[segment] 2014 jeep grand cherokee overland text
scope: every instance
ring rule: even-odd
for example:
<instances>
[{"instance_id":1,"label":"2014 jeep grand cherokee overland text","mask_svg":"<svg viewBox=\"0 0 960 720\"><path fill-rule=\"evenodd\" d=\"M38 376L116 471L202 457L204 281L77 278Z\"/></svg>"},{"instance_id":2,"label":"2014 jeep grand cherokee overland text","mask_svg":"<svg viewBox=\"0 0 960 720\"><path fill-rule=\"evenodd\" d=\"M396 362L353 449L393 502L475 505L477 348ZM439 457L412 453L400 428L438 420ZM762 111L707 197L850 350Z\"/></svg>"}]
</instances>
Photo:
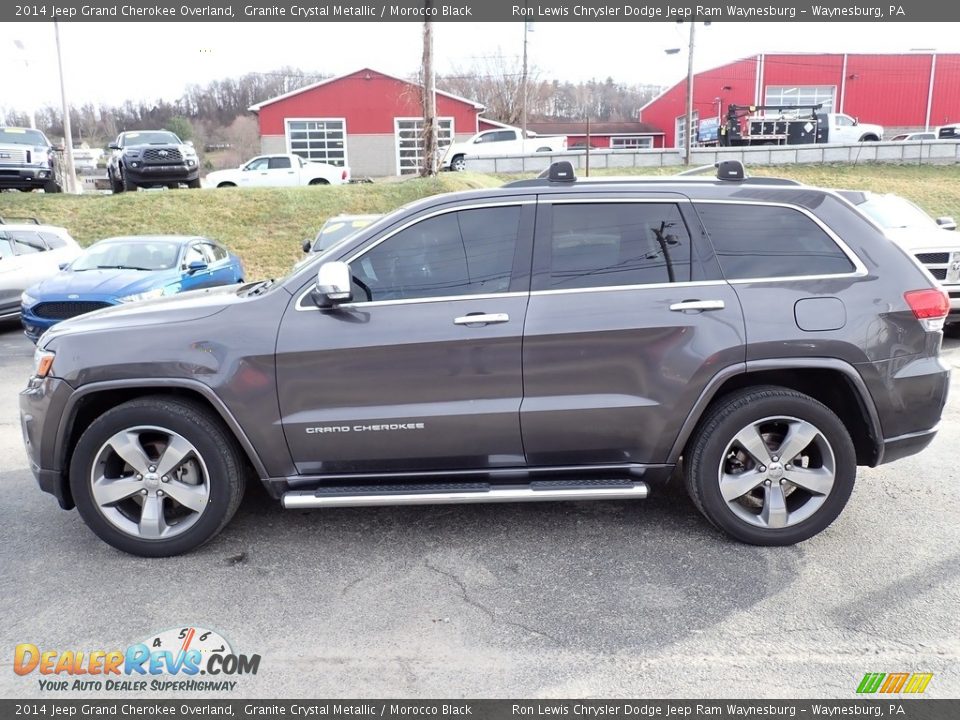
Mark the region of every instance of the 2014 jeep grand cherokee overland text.
<instances>
[{"instance_id":1,"label":"2014 jeep grand cherokee overland text","mask_svg":"<svg viewBox=\"0 0 960 720\"><path fill-rule=\"evenodd\" d=\"M67 509L76 506L92 531L117 548L148 557L191 551L223 528L238 507L247 478L258 477L286 508L515 501L641 498L680 469L693 502L714 525L745 543L787 546L826 529L849 500L857 465L875 466L921 451L935 435L948 388L948 369L939 356L948 297L918 264L837 193L784 181L742 177L742 167L723 164L718 178L576 180L568 163L559 163L546 178L429 198L387 215L281 280L203 291L97 311L59 324L40 338L33 377L20 397L24 438L39 485Z\"/></svg>"}]
</instances>

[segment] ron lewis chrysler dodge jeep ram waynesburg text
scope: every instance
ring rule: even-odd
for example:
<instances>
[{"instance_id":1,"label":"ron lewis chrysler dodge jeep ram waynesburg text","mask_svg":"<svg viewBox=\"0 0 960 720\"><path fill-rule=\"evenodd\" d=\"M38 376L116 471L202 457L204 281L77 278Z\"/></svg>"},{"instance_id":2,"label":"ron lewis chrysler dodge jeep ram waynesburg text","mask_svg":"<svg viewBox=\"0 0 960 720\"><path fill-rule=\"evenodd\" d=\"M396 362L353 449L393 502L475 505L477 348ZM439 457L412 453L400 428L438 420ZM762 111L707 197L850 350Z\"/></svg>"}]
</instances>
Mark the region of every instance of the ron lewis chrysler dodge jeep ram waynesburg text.
<instances>
[{"instance_id":1,"label":"ron lewis chrysler dodge jeep ram waynesburg text","mask_svg":"<svg viewBox=\"0 0 960 720\"><path fill-rule=\"evenodd\" d=\"M780 180L744 177L740 164L721 164L719 178L604 179L576 181L569 163L556 163L548 177L424 199L381 218L279 280L197 292L102 310L63 322L40 337L32 379L19 397L24 437L38 483L67 509L76 506L88 526L105 541L132 554L163 556L189 551L214 536L236 511L247 479L256 476L286 508L516 501L642 498L679 468L694 504L715 526L747 544L786 545L807 539L830 525L851 496L857 465L874 466L918 452L932 440L941 417L950 375L939 354L949 298L921 266L838 193Z\"/></svg>"}]
</instances>

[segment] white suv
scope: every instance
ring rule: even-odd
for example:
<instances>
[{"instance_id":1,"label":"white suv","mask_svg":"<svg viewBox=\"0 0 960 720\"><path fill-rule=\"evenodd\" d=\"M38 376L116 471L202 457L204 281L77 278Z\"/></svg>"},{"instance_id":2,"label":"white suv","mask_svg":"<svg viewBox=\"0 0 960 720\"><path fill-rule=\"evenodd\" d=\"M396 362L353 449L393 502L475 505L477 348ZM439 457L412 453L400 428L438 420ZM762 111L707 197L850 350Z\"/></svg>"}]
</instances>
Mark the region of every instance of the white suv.
<instances>
[{"instance_id":1,"label":"white suv","mask_svg":"<svg viewBox=\"0 0 960 720\"><path fill-rule=\"evenodd\" d=\"M34 218L0 218L0 321L20 316L21 294L27 288L59 272L62 265L73 261L82 250L65 228L41 224Z\"/></svg>"},{"instance_id":2,"label":"white suv","mask_svg":"<svg viewBox=\"0 0 960 720\"><path fill-rule=\"evenodd\" d=\"M935 220L915 204L895 194L880 194L864 191L840 191L841 195L882 228L887 236L915 257L948 292L950 299L950 314L946 320L947 324L960 324L960 236L955 232L957 225L952 217L939 217Z\"/></svg>"}]
</instances>

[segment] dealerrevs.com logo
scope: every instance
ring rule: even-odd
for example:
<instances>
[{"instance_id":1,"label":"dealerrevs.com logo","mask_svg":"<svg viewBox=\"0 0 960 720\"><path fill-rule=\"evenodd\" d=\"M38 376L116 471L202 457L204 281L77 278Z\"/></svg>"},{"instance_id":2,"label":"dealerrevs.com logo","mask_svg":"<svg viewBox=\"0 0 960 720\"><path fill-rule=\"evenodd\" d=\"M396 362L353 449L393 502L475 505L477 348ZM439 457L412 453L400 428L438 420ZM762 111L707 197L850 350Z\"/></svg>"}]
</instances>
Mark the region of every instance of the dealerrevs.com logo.
<instances>
[{"instance_id":1,"label":"dealerrevs.com logo","mask_svg":"<svg viewBox=\"0 0 960 720\"><path fill-rule=\"evenodd\" d=\"M43 649L32 643L17 644L14 654L14 672L21 676L37 676L40 691L118 691L125 692L150 691L178 691L229 692L236 688L238 681L230 678L242 675L255 675L258 671L261 658L259 654L248 655L235 653L226 639L216 632L197 627L185 627L164 631L121 650L86 649L82 650L59 650Z\"/></svg>"}]
</instances>

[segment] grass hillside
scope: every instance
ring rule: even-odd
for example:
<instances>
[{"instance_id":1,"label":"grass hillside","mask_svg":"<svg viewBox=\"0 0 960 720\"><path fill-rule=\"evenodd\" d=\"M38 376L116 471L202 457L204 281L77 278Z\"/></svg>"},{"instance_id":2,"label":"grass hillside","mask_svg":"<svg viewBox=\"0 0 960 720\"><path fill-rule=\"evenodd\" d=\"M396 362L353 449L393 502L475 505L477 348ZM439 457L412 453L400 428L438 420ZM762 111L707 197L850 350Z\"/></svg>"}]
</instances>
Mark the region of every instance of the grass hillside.
<instances>
[{"instance_id":1,"label":"grass hillside","mask_svg":"<svg viewBox=\"0 0 960 720\"><path fill-rule=\"evenodd\" d=\"M141 192L118 195L90 195L80 196L9 193L0 193L0 216L21 215L36 216L43 222L66 227L83 246L105 237L128 234L175 233L207 235L222 241L245 260L248 280L283 275L300 256L302 239L313 236L327 218L338 213L385 213L409 202L441 192L500 186L507 178L468 173L445 173L437 178L332 187ZM867 165L859 166L795 166L748 169L752 174L788 177L813 185L892 192L911 198L932 215L951 215L960 218L960 169L956 166L915 166ZM668 174L674 170L662 170L657 174Z\"/></svg>"}]
</instances>

